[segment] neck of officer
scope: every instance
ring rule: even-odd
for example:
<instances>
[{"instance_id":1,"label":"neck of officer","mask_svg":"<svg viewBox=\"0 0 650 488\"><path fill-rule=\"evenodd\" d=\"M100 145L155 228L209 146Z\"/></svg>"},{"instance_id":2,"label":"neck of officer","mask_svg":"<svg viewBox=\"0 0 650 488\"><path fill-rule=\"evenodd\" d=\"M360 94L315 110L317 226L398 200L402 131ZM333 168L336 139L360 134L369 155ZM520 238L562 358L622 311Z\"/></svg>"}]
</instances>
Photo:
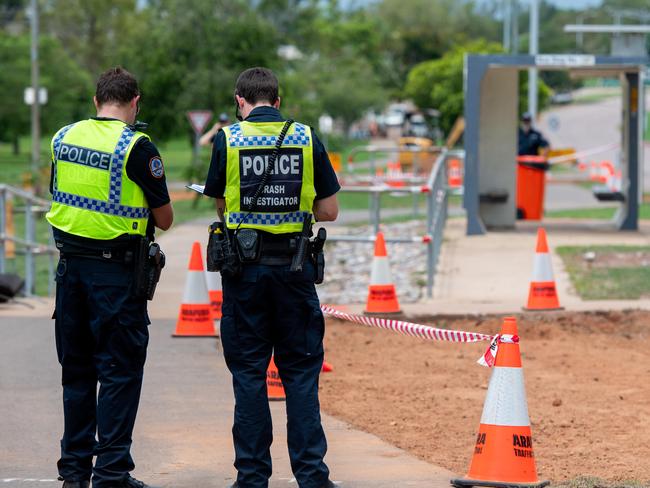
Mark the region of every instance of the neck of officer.
<instances>
[{"instance_id":1,"label":"neck of officer","mask_svg":"<svg viewBox=\"0 0 650 488\"><path fill-rule=\"evenodd\" d=\"M105 104L97 108L97 117L102 118L110 118L117 119L124 122L128 124L131 124L135 121L131 120L131 116L130 111L127 104L126 106L111 104Z\"/></svg>"},{"instance_id":2,"label":"neck of officer","mask_svg":"<svg viewBox=\"0 0 650 488\"><path fill-rule=\"evenodd\" d=\"M241 114L244 120L248 118L251 112L255 109L259 107L269 107L279 109L279 103L273 104L265 101L261 101L253 105L246 103L242 109Z\"/></svg>"}]
</instances>

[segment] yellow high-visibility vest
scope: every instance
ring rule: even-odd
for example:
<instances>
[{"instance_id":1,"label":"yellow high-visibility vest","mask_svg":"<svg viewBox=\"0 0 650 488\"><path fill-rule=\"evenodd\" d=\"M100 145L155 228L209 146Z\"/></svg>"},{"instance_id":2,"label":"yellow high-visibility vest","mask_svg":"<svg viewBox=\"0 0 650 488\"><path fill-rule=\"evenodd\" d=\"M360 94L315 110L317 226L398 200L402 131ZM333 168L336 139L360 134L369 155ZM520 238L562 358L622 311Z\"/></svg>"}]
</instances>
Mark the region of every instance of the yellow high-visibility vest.
<instances>
[{"instance_id":1,"label":"yellow high-visibility vest","mask_svg":"<svg viewBox=\"0 0 650 488\"><path fill-rule=\"evenodd\" d=\"M131 150L140 138L148 136L131 128L122 121L88 119L66 126L57 132L51 144L53 167L53 199L52 206L46 217L52 226L70 234L100 240L109 240L125 234L145 235L150 211L142 189L127 176L126 166Z\"/></svg>"},{"instance_id":2,"label":"yellow high-visibility vest","mask_svg":"<svg viewBox=\"0 0 650 488\"><path fill-rule=\"evenodd\" d=\"M248 122L244 121L224 128L227 146L226 187L225 192L226 208L225 217L228 228L252 228L276 234L294 233L301 232L305 218L310 218L316 193L314 185L313 146L313 138L309 127L299 123L292 124L287 133L261 196L259 206L249 213L247 209L266 169L268 159L272 153L284 122Z\"/></svg>"}]
</instances>

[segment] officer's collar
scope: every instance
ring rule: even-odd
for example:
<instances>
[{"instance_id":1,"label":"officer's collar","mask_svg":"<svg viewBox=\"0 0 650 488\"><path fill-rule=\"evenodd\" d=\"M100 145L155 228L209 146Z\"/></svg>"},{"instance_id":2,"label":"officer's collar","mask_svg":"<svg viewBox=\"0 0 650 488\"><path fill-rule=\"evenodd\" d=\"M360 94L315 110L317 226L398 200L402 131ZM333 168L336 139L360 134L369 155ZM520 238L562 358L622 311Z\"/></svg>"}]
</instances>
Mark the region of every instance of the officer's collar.
<instances>
[{"instance_id":1,"label":"officer's collar","mask_svg":"<svg viewBox=\"0 0 650 488\"><path fill-rule=\"evenodd\" d=\"M95 116L90 118L93 120L100 121L120 121L119 119L110 117L101 117Z\"/></svg>"},{"instance_id":2,"label":"officer's collar","mask_svg":"<svg viewBox=\"0 0 650 488\"><path fill-rule=\"evenodd\" d=\"M283 121L285 120L282 116L279 110L274 107L270 106L260 106L253 109L249 114L245 121L250 122L258 122L279 121Z\"/></svg>"}]
</instances>

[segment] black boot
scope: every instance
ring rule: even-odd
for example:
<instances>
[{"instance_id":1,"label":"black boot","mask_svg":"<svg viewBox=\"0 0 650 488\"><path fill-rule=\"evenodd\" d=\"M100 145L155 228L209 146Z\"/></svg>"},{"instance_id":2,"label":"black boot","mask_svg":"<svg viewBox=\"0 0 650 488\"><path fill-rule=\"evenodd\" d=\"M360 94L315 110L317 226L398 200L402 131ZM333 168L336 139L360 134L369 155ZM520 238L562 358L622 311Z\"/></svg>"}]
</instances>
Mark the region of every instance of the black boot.
<instances>
[{"instance_id":1,"label":"black boot","mask_svg":"<svg viewBox=\"0 0 650 488\"><path fill-rule=\"evenodd\" d=\"M90 486L90 482L88 481L66 481L64 480L62 487L63 488L89 488Z\"/></svg>"},{"instance_id":2,"label":"black boot","mask_svg":"<svg viewBox=\"0 0 650 488\"><path fill-rule=\"evenodd\" d=\"M111 485L110 488L158 488L151 485L145 484L145 483L134 478L129 475L127 478L116 484Z\"/></svg>"}]
</instances>

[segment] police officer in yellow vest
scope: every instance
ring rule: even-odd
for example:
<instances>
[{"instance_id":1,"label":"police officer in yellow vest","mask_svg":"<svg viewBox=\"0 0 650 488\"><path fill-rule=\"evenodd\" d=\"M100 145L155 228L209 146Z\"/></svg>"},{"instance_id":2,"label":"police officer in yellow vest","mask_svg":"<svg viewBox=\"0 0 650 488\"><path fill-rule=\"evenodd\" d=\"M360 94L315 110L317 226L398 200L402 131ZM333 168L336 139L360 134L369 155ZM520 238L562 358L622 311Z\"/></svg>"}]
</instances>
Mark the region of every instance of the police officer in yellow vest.
<instances>
[{"instance_id":1,"label":"police officer in yellow vest","mask_svg":"<svg viewBox=\"0 0 650 488\"><path fill-rule=\"evenodd\" d=\"M323 460L327 447L321 423L318 390L319 375L323 362L324 322L314 284L316 270L310 259L305 259L301 271L291 270L302 231L311 224L312 216L318 221L334 221L338 212L336 194L340 187L324 147L310 127L297 122L287 124L278 109L280 104L278 81L272 71L264 68L252 68L241 73L236 83L235 98L239 122L221 129L215 138L205 194L216 198L219 211L242 256L241 272L234 276L223 272L223 297L221 335L225 359L232 374L236 404L233 431L237 480L233 488L266 488L272 472L270 451L272 427L266 388L266 373L272 353L285 389L289 453L293 472L300 488L325 488L335 486L329 479L329 471ZM273 154L283 128L286 132L278 153Z\"/></svg>"},{"instance_id":2,"label":"police officer in yellow vest","mask_svg":"<svg viewBox=\"0 0 650 488\"><path fill-rule=\"evenodd\" d=\"M58 131L52 141L52 173L50 189L53 196L52 208L46 217L52 226L55 242L61 253L56 275L57 282L55 324L57 353L62 369L64 428L58 469L64 488L87 488L92 475L93 488L146 488L145 484L129 476L134 467L130 452L132 434L139 402L148 338L147 299L136 290L137 271L144 266L141 251L148 250L155 226L165 230L172 225L173 213L166 185L162 159L147 135L139 131L135 122L139 107L140 95L136 78L118 66L103 73L98 80L94 100L98 116L66 126Z\"/></svg>"}]
</instances>

